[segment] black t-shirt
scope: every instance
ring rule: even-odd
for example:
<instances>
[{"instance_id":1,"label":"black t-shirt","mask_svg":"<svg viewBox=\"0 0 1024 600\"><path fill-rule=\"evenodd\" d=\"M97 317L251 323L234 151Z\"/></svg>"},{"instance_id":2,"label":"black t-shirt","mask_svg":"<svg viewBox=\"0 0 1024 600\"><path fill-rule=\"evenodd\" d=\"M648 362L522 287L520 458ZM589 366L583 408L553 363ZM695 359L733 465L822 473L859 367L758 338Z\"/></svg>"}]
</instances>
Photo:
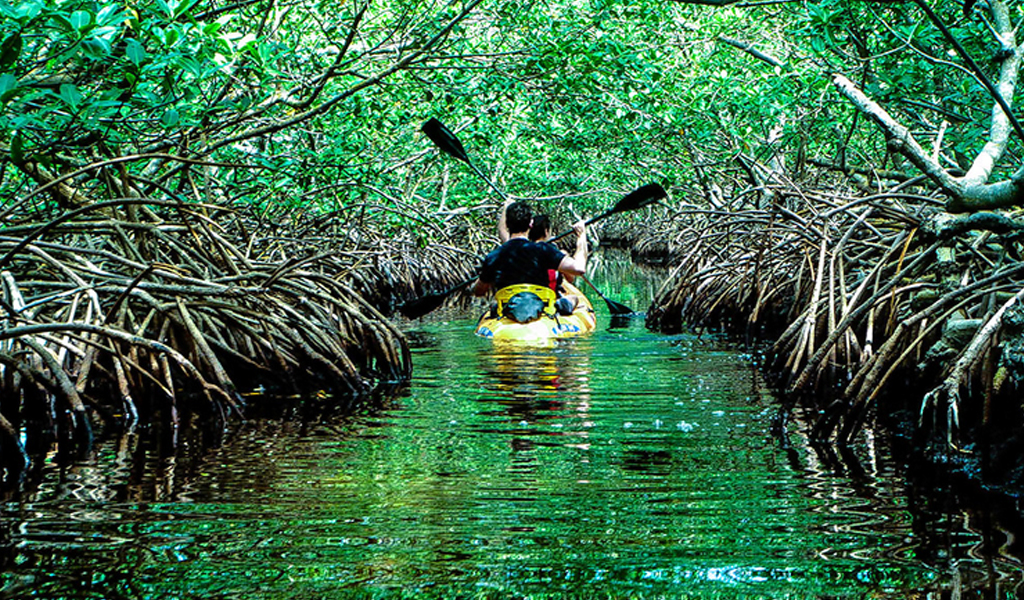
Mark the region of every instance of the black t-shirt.
<instances>
[{"instance_id":1,"label":"black t-shirt","mask_svg":"<svg viewBox=\"0 0 1024 600\"><path fill-rule=\"evenodd\" d=\"M481 281L492 284L495 289L501 289L510 285L528 283L550 288L549 270L556 270L566 254L552 244L544 242L535 242L522 238L513 238L487 255L485 259L479 275Z\"/></svg>"},{"instance_id":2,"label":"black t-shirt","mask_svg":"<svg viewBox=\"0 0 1024 600\"><path fill-rule=\"evenodd\" d=\"M560 294L566 292L562 286L564 279L564 275L560 272L558 272L556 266L554 274L556 278L556 291ZM556 249L558 249L556 245L552 242L545 241L538 243L546 244ZM549 278L552 276L549 274Z\"/></svg>"}]
</instances>

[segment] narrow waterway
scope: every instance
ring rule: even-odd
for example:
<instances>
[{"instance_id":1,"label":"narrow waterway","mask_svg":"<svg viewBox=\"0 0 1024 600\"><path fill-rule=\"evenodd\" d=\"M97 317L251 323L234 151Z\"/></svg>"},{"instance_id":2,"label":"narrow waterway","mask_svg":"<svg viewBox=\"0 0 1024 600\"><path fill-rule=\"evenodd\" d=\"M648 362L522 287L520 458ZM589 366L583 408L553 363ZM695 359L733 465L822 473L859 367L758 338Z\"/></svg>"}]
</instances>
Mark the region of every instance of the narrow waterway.
<instances>
[{"instance_id":1,"label":"narrow waterway","mask_svg":"<svg viewBox=\"0 0 1024 600\"><path fill-rule=\"evenodd\" d=\"M0 505L0 597L73 598L301 598L426 597L449 598L1017 598L1020 567L988 548L991 534L968 528L967 518L937 512L915 497L884 440L869 435L852 476L807 445L796 422L783 434L771 431L778 409L744 355L712 339L651 334L638 319L550 348L498 347L474 336L471 315L411 324L416 378L405 393L352 415L321 414L312 420L287 411L283 418L251 420L223 439L194 445L171 459L119 440L105 440L94 455L65 466L53 459L31 493ZM599 280L608 294L635 304L645 295Z\"/></svg>"}]
</instances>

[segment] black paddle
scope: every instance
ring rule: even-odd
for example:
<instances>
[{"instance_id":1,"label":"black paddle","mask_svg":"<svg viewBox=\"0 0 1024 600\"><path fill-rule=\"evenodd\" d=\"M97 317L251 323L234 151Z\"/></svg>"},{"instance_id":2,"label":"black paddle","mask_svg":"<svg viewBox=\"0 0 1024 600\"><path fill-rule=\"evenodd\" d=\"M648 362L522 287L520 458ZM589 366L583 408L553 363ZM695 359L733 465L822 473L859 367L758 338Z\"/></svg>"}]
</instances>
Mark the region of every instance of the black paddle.
<instances>
[{"instance_id":1,"label":"black paddle","mask_svg":"<svg viewBox=\"0 0 1024 600\"><path fill-rule=\"evenodd\" d=\"M632 309L625 305L612 300L606 297L586 276L582 276L582 278L598 295L607 305L610 313L612 317L631 315L635 313Z\"/></svg>"},{"instance_id":2,"label":"black paddle","mask_svg":"<svg viewBox=\"0 0 1024 600\"><path fill-rule=\"evenodd\" d=\"M503 200L507 200L506 195L470 161L469 157L459 139L436 118L432 118L425 122L421 129L434 144L445 153L464 162L500 196Z\"/></svg>"},{"instance_id":3,"label":"black paddle","mask_svg":"<svg viewBox=\"0 0 1024 600\"><path fill-rule=\"evenodd\" d=\"M472 163L460 140L436 118L430 118L420 129L445 153L464 162L504 200L509 198ZM606 303L612 316L617 316L634 314L630 308L607 298L587 279L588 284ZM446 297L469 283L468 282L450 289L443 295ZM571 232L567 232L550 241L558 240ZM661 190L662 197L666 197L663 189ZM641 191L637 190L634 194Z\"/></svg>"},{"instance_id":4,"label":"black paddle","mask_svg":"<svg viewBox=\"0 0 1024 600\"><path fill-rule=\"evenodd\" d=\"M587 226L614 214L632 210L645 206L657 200L668 197L666 191L658 184L649 184L636 189L625 196L614 206L603 213L586 221ZM547 241L554 242L574 232L571 229Z\"/></svg>"},{"instance_id":5,"label":"black paddle","mask_svg":"<svg viewBox=\"0 0 1024 600\"><path fill-rule=\"evenodd\" d=\"M665 191L659 184L648 184L637 189L623 197L610 209L586 221L588 226L612 215L637 209L652 203L668 196ZM441 306L448 297L477 280L475 276L443 291L430 293L404 303L398 307L399 312L406 317L412 319L420 318ZM574 230L569 230L553 238L552 242L568 235ZM629 313L633 313L628 308L623 306Z\"/></svg>"}]
</instances>

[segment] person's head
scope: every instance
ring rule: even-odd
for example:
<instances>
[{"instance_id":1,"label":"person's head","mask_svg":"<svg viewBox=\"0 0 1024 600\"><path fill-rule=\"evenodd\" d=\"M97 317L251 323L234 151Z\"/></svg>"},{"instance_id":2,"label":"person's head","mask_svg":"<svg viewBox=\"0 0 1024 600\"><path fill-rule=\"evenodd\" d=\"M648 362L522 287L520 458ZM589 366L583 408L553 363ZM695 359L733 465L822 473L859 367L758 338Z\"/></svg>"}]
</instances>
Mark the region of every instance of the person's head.
<instances>
[{"instance_id":1,"label":"person's head","mask_svg":"<svg viewBox=\"0 0 1024 600\"><path fill-rule=\"evenodd\" d=\"M506 208L506 224L509 234L517 234L526 233L530 228L532 216L532 210L529 205L523 202L514 202Z\"/></svg>"},{"instance_id":2,"label":"person's head","mask_svg":"<svg viewBox=\"0 0 1024 600\"><path fill-rule=\"evenodd\" d=\"M537 215L533 217L532 224L529 231L529 239L533 241L544 240L550 236L550 228L551 226L549 217L546 215Z\"/></svg>"}]
</instances>

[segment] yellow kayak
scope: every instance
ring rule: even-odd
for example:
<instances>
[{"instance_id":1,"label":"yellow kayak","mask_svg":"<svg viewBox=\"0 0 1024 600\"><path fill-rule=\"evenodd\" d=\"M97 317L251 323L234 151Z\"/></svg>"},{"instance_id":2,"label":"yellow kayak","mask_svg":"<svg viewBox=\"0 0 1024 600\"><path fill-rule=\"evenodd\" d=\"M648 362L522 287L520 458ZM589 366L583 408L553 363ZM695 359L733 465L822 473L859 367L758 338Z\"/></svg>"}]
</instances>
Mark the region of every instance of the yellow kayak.
<instances>
[{"instance_id":1,"label":"yellow kayak","mask_svg":"<svg viewBox=\"0 0 1024 600\"><path fill-rule=\"evenodd\" d=\"M520 323L505 317L495 317L501 312L487 311L481 317L476 328L476 335L497 340L537 341L575 337L591 332L596 328L596 316L591 303L579 289L566 282L563 285L567 295L575 295L580 299L573 313L569 315L558 315L551 309L535 320L525 323ZM502 290L496 296L501 306L502 300Z\"/></svg>"}]
</instances>

